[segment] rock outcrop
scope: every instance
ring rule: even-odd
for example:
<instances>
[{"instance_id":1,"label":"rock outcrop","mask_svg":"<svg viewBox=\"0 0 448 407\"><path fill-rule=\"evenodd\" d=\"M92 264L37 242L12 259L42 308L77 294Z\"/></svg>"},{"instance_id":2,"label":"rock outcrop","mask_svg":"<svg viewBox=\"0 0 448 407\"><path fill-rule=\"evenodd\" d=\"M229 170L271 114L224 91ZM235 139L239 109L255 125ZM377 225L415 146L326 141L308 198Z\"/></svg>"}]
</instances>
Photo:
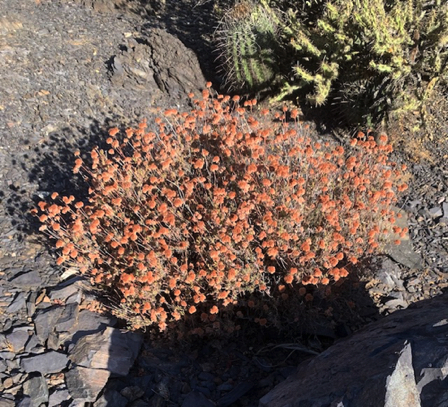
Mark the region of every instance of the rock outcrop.
<instances>
[{"instance_id":1,"label":"rock outcrop","mask_svg":"<svg viewBox=\"0 0 448 407\"><path fill-rule=\"evenodd\" d=\"M260 399L259 407L384 407L448 407L448 292L440 296L414 304L405 310L398 311L391 315L366 327L349 338L345 338L314 358L299 365L297 372Z\"/></svg>"},{"instance_id":2,"label":"rock outcrop","mask_svg":"<svg viewBox=\"0 0 448 407\"><path fill-rule=\"evenodd\" d=\"M122 46L122 51L111 59L111 80L114 86L120 86L139 91L147 91L155 101L158 97L166 97L175 102L186 98L187 93L194 92L198 97L206 82L202 72L197 57L193 51L185 47L181 41L166 31L156 28L142 29L141 37L128 39L127 44Z\"/></svg>"}]
</instances>

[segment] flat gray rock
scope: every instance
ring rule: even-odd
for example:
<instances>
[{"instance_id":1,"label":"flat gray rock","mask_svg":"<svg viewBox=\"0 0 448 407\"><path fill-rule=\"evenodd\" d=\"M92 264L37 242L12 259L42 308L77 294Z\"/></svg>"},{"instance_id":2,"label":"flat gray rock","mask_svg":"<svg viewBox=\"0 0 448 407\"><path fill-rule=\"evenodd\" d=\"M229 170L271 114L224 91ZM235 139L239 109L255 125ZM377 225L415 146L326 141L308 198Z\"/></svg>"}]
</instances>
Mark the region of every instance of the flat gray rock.
<instances>
[{"instance_id":1,"label":"flat gray rock","mask_svg":"<svg viewBox=\"0 0 448 407\"><path fill-rule=\"evenodd\" d=\"M73 326L70 332L70 336L67 340L75 344L81 337L92 334L97 333L104 330L108 326L112 326L116 323L116 319L101 315L85 309L79 312L77 319L77 324Z\"/></svg>"},{"instance_id":2,"label":"flat gray rock","mask_svg":"<svg viewBox=\"0 0 448 407\"><path fill-rule=\"evenodd\" d=\"M28 316L33 316L35 312L36 308L36 300L38 296L39 293L36 291L32 291L28 297L26 307L27 305L27 312Z\"/></svg>"},{"instance_id":3,"label":"flat gray rock","mask_svg":"<svg viewBox=\"0 0 448 407\"><path fill-rule=\"evenodd\" d=\"M448 218L448 202L443 202L442 204L443 214L444 216Z\"/></svg>"},{"instance_id":4,"label":"flat gray rock","mask_svg":"<svg viewBox=\"0 0 448 407\"><path fill-rule=\"evenodd\" d=\"M7 347L8 345L6 339L6 335L0 333L0 349L3 349Z\"/></svg>"},{"instance_id":5,"label":"flat gray rock","mask_svg":"<svg viewBox=\"0 0 448 407\"><path fill-rule=\"evenodd\" d=\"M35 290L42 285L42 280L38 271L34 270L30 270L11 279L10 282L14 287L30 290L31 289Z\"/></svg>"},{"instance_id":6,"label":"flat gray rock","mask_svg":"<svg viewBox=\"0 0 448 407\"><path fill-rule=\"evenodd\" d=\"M21 367L24 371L28 373L35 372L39 372L44 375L51 373L58 373L65 369L69 361L67 355L57 352L53 351L49 351L38 355L27 357L22 357L20 363Z\"/></svg>"},{"instance_id":7,"label":"flat gray rock","mask_svg":"<svg viewBox=\"0 0 448 407\"><path fill-rule=\"evenodd\" d=\"M33 354L42 353L42 348L40 340L35 334L31 336L26 344L25 348L25 352L30 353L35 353Z\"/></svg>"},{"instance_id":8,"label":"flat gray rock","mask_svg":"<svg viewBox=\"0 0 448 407\"><path fill-rule=\"evenodd\" d=\"M39 310L36 314L34 321L35 326L36 330L36 334L43 346L47 341L50 334L54 329L57 322L64 311L64 307L57 305L51 307L44 310Z\"/></svg>"},{"instance_id":9,"label":"flat gray rock","mask_svg":"<svg viewBox=\"0 0 448 407\"><path fill-rule=\"evenodd\" d=\"M420 269L422 265L422 260L421 256L414 251L411 241L407 240L401 240L401 244L397 246L397 245L390 245L387 252L392 259L401 264L412 269Z\"/></svg>"},{"instance_id":10,"label":"flat gray rock","mask_svg":"<svg viewBox=\"0 0 448 407\"><path fill-rule=\"evenodd\" d=\"M59 317L53 327L50 327L47 343L48 348L56 350L67 341L72 337L73 333L76 329L78 323L79 305L75 302L64 305L62 312L57 314Z\"/></svg>"},{"instance_id":11,"label":"flat gray rock","mask_svg":"<svg viewBox=\"0 0 448 407\"><path fill-rule=\"evenodd\" d=\"M80 303L82 298L82 293L80 288L81 284L79 284L75 283L67 286L52 290L49 294L49 298L52 300L64 300L65 303L68 304L76 302L76 303Z\"/></svg>"},{"instance_id":12,"label":"flat gray rock","mask_svg":"<svg viewBox=\"0 0 448 407\"><path fill-rule=\"evenodd\" d=\"M86 403L81 399L76 399L72 401L67 407L85 407Z\"/></svg>"},{"instance_id":13,"label":"flat gray rock","mask_svg":"<svg viewBox=\"0 0 448 407\"><path fill-rule=\"evenodd\" d=\"M33 403L33 401L30 396L25 396L17 403L16 407L36 407Z\"/></svg>"},{"instance_id":14,"label":"flat gray rock","mask_svg":"<svg viewBox=\"0 0 448 407\"><path fill-rule=\"evenodd\" d=\"M26 344L30 337L29 332L32 332L33 328L31 327L22 327L18 328L14 328L11 334L6 335L6 339L13 352L18 353L24 350Z\"/></svg>"},{"instance_id":15,"label":"flat gray rock","mask_svg":"<svg viewBox=\"0 0 448 407\"><path fill-rule=\"evenodd\" d=\"M56 324L55 329L58 332L68 332L72 331L77 324L79 311L79 305L76 303L66 304L64 310L61 315Z\"/></svg>"},{"instance_id":16,"label":"flat gray rock","mask_svg":"<svg viewBox=\"0 0 448 407\"><path fill-rule=\"evenodd\" d=\"M415 252L408 233L404 238L399 239L401 243L398 245L391 243L386 246L385 251L393 260L411 269L420 269L422 266L422 260L421 255ZM400 214L403 216L400 218L396 217L395 225L402 228L408 227L407 215L405 211L400 209L396 208L395 212Z\"/></svg>"},{"instance_id":17,"label":"flat gray rock","mask_svg":"<svg viewBox=\"0 0 448 407\"><path fill-rule=\"evenodd\" d=\"M31 398L31 405L34 407L39 407L43 403L47 403L49 398L49 393L47 383L45 379L42 375L38 375L33 377L26 381L23 385L23 393Z\"/></svg>"},{"instance_id":18,"label":"flat gray rock","mask_svg":"<svg viewBox=\"0 0 448 407\"><path fill-rule=\"evenodd\" d=\"M433 207L429 209L429 213L432 218L437 218L442 216L443 214L442 208L439 206L435 207Z\"/></svg>"},{"instance_id":19,"label":"flat gray rock","mask_svg":"<svg viewBox=\"0 0 448 407\"><path fill-rule=\"evenodd\" d=\"M0 407L15 407L15 403L14 400L10 400L6 398L0 397Z\"/></svg>"},{"instance_id":20,"label":"flat gray rock","mask_svg":"<svg viewBox=\"0 0 448 407\"><path fill-rule=\"evenodd\" d=\"M110 374L107 370L86 368L81 366L76 366L68 371L65 376L68 390L72 398L81 400L85 402L94 402L106 384Z\"/></svg>"},{"instance_id":21,"label":"flat gray rock","mask_svg":"<svg viewBox=\"0 0 448 407\"><path fill-rule=\"evenodd\" d=\"M402 299L392 299L390 300L385 302L384 307L385 309L392 310L401 309L405 309L409 306L408 302Z\"/></svg>"},{"instance_id":22,"label":"flat gray rock","mask_svg":"<svg viewBox=\"0 0 448 407\"><path fill-rule=\"evenodd\" d=\"M78 341L81 337L104 330L110 324L115 323L115 319L100 315L90 311L86 310L79 311L79 306L77 302L73 302L62 306L53 307L40 312L35 320L36 330L42 342L46 337L47 346L51 349L57 350L62 345L67 346Z\"/></svg>"},{"instance_id":23,"label":"flat gray rock","mask_svg":"<svg viewBox=\"0 0 448 407\"><path fill-rule=\"evenodd\" d=\"M17 313L26 306L26 296L24 292L20 292L15 295L14 299L5 311L10 314L15 314Z\"/></svg>"},{"instance_id":24,"label":"flat gray rock","mask_svg":"<svg viewBox=\"0 0 448 407\"><path fill-rule=\"evenodd\" d=\"M48 407L58 407L64 402L70 399L71 397L68 391L68 389L64 387L62 388L58 388L55 390L53 392L49 397L48 403Z\"/></svg>"},{"instance_id":25,"label":"flat gray rock","mask_svg":"<svg viewBox=\"0 0 448 407\"><path fill-rule=\"evenodd\" d=\"M8 361L9 361L15 358L16 354L15 353L10 351L5 350L0 352L0 359L2 359Z\"/></svg>"},{"instance_id":26,"label":"flat gray rock","mask_svg":"<svg viewBox=\"0 0 448 407\"><path fill-rule=\"evenodd\" d=\"M135 360L139 352L143 339L142 335L132 332L126 332L109 327L102 332L85 336L78 341L70 353L70 360L76 365L96 369L106 369L114 375L123 376L127 375Z\"/></svg>"}]
</instances>

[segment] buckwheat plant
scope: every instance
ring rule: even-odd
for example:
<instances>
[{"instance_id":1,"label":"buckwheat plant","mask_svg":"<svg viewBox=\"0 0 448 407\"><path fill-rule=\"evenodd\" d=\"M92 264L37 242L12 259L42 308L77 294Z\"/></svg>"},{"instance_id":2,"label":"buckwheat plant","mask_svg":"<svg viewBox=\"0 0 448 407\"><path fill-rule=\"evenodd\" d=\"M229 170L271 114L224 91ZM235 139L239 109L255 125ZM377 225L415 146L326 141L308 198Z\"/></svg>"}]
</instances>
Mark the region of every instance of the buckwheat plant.
<instances>
[{"instance_id":1,"label":"buckwheat plant","mask_svg":"<svg viewBox=\"0 0 448 407\"><path fill-rule=\"evenodd\" d=\"M170 108L156 121L158 131L148 131L146 122L122 135L117 128L109 130L109 150L92 149L92 165L86 166L78 151L74 173L81 172L90 185L88 203L76 202L73 196L61 197L53 192L54 203L40 202L34 212L43 224L41 228L55 240L60 253L57 263L77 266L98 287L118 292L120 298L114 314L127 320L132 328L156 326L163 331L169 322L179 320L186 314L205 313L212 317L247 292L262 292L268 294L275 284L328 284L348 275L347 264L355 264L361 256L378 251L386 237L407 232L393 225L395 219L391 206L396 201L396 191L404 190L407 185L397 185L401 170L387 159L392 149L383 133L380 146L370 137L353 139L349 148L313 141L310 130L298 121L296 109L288 113L293 121L286 121L286 111L273 115L267 110L257 110L256 100L246 101L242 107L238 98L220 95L211 98L208 83L201 100L194 100L194 110L182 113Z\"/></svg>"}]
</instances>

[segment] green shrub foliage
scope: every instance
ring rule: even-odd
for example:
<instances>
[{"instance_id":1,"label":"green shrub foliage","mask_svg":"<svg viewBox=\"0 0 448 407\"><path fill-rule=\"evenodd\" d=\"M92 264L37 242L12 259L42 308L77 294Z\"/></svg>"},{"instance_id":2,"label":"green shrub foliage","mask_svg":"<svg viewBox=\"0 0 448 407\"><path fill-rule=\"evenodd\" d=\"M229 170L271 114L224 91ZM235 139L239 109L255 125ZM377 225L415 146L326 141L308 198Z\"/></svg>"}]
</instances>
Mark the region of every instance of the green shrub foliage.
<instances>
[{"instance_id":1,"label":"green shrub foliage","mask_svg":"<svg viewBox=\"0 0 448 407\"><path fill-rule=\"evenodd\" d=\"M330 100L347 112L350 124L365 124L369 120L375 123L400 116L407 112L420 112L424 120L425 107L430 99L433 87L445 82L447 77L448 35L448 2L440 0L428 1L420 0L332 0L324 1L297 2L293 1L269 2L286 9L284 21L276 20L277 24L281 24L282 32L296 58L296 63L292 68L294 74L284 84L281 91L274 100L281 100L299 91L305 91L307 101L313 105L322 105ZM262 4L268 5L268 0L260 0Z\"/></svg>"}]
</instances>

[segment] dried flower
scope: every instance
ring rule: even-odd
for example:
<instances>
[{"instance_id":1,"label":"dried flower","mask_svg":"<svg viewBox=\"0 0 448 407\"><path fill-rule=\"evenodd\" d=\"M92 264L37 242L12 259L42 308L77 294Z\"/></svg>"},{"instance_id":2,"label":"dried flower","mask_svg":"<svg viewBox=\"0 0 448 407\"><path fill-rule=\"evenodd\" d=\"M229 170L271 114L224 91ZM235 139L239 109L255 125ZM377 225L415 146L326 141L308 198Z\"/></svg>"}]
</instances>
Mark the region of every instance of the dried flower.
<instances>
[{"instance_id":1,"label":"dried flower","mask_svg":"<svg viewBox=\"0 0 448 407\"><path fill-rule=\"evenodd\" d=\"M356 263L361 256L378 248L392 229L400 237L405 231L393 225L396 218L390 206L397 200L395 193L408 187L399 181L399 169L388 161L389 146L377 146L374 140L357 137L345 148L328 142L319 143L308 136L306 126L297 120L299 112L295 108L291 113L292 122L286 122L287 109L276 115L279 120L270 122L267 108L256 113L256 101L248 99L242 107L239 97L220 96L212 98L211 84L207 83L201 100L193 100L194 110L182 113L170 108L154 121L159 131L148 132L146 121L120 135L117 127L109 131L107 152L95 147L91 153L92 163L90 169L77 154L74 170L90 180L89 196L77 203L73 196L59 198L55 192L51 199L61 199L62 205L40 202L33 212L42 222L41 228L53 238L62 255L57 262L76 265L92 278L92 282L118 293L120 306L116 314L135 326L154 326L163 329L186 314L197 314L207 323L218 323L216 316L219 309L233 303L239 294L261 291L279 294L284 300L294 284L327 284L347 276L349 271L343 265ZM298 293L309 302L314 297L302 287ZM268 324L262 317L258 323ZM251 299L247 306L256 306ZM278 290L270 290L276 283Z\"/></svg>"}]
</instances>

